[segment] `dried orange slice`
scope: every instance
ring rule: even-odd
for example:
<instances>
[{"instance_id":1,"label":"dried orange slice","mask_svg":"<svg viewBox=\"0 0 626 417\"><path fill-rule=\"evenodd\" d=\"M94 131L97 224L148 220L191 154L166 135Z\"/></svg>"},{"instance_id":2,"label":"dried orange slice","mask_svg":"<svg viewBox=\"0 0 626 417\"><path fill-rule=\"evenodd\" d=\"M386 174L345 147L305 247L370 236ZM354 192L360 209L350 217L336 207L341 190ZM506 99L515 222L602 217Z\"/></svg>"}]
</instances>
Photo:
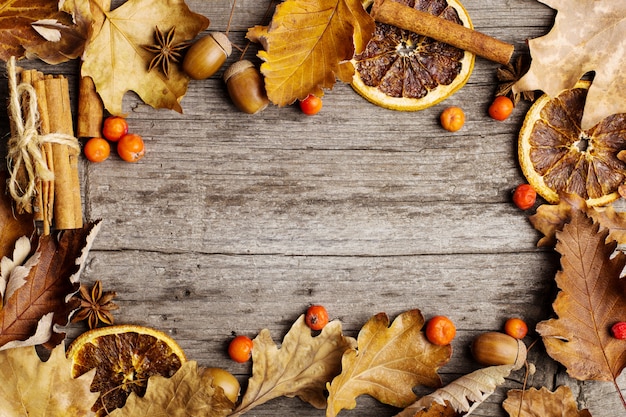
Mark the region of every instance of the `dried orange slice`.
<instances>
[{"instance_id":1,"label":"dried orange slice","mask_svg":"<svg viewBox=\"0 0 626 417\"><path fill-rule=\"evenodd\" d=\"M133 325L118 325L95 329L85 332L72 342L67 351L67 357L73 360L72 376L77 377L96 367L96 372L90 388L92 392L100 392L100 397L92 409L99 416L103 416L124 405L128 396L133 392L140 396L144 396L148 378L153 375L172 376L186 360L185 354L177 343L169 336L155 329Z\"/></svg>"},{"instance_id":2,"label":"dried orange slice","mask_svg":"<svg viewBox=\"0 0 626 417\"><path fill-rule=\"evenodd\" d=\"M475 58L474 54L424 36L386 24L377 22L375 33L363 52L355 56L352 61L355 71L351 85L361 95L371 102L385 108L404 111L415 111L424 109L442 101L466 84L473 70ZM413 7L473 29L469 15L458 0L433 0L416 2Z\"/></svg>"},{"instance_id":3,"label":"dried orange slice","mask_svg":"<svg viewBox=\"0 0 626 417\"><path fill-rule=\"evenodd\" d=\"M571 193L576 194L587 200L588 205L606 205L619 197L618 188L626 180L626 165L617 155L626 148L626 114L617 114L608 117L590 129L583 131L581 125L583 110L590 82L580 80L573 89L565 90L552 100L547 94L539 98L529 109L519 135L518 146L519 159L522 170L528 181L541 196L550 203L558 203L560 193Z\"/></svg>"}]
</instances>

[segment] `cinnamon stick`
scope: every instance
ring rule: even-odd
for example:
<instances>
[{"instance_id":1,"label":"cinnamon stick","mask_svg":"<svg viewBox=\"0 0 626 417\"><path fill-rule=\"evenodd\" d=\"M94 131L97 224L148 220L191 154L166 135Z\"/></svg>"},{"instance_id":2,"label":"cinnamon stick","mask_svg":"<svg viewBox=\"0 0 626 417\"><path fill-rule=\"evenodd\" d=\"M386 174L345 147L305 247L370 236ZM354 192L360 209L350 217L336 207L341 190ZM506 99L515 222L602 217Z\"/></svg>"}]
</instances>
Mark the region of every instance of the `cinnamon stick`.
<instances>
[{"instance_id":1,"label":"cinnamon stick","mask_svg":"<svg viewBox=\"0 0 626 417\"><path fill-rule=\"evenodd\" d=\"M464 26L421 11L392 0L375 0L370 13L373 19L381 23L389 24L436 40L473 53L479 56L504 65L508 63L514 51L514 46Z\"/></svg>"},{"instance_id":2,"label":"cinnamon stick","mask_svg":"<svg viewBox=\"0 0 626 417\"><path fill-rule=\"evenodd\" d=\"M79 86L78 111L77 122L77 136L80 138L91 138L100 136L104 110L102 101L97 93L93 79L90 76L80 77Z\"/></svg>"},{"instance_id":3,"label":"cinnamon stick","mask_svg":"<svg viewBox=\"0 0 626 417\"><path fill-rule=\"evenodd\" d=\"M42 221L43 235L49 235L53 218L54 186L54 181L41 181L38 191L36 219ZM43 73L38 72L33 83L37 97L39 116L40 121L39 128L40 135L45 135L51 133L50 126L50 122L44 77ZM52 147L51 143L44 143L42 146L42 153L47 166L50 171L54 172L54 167L52 155Z\"/></svg>"}]
</instances>

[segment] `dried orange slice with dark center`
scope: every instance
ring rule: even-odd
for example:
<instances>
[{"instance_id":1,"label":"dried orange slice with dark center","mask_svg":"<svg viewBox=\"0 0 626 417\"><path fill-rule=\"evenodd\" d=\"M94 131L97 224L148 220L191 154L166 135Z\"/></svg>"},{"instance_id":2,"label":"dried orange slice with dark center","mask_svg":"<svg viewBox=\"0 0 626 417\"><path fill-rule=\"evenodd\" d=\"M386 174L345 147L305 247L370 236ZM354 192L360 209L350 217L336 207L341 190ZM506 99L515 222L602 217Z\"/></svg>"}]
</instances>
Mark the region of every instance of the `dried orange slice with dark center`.
<instances>
[{"instance_id":1,"label":"dried orange slice with dark center","mask_svg":"<svg viewBox=\"0 0 626 417\"><path fill-rule=\"evenodd\" d=\"M382 107L396 110L411 111L421 110L444 100L463 86L468 80L473 69L475 58L474 54L424 36L386 24L377 22L375 33L363 52L355 56L352 61L355 67L352 86L355 90L369 101ZM465 26L469 28L474 28L467 12L457 0L411 0L402 2L416 9Z\"/></svg>"},{"instance_id":2,"label":"dried orange slice with dark center","mask_svg":"<svg viewBox=\"0 0 626 417\"><path fill-rule=\"evenodd\" d=\"M618 198L618 187L626 180L626 165L617 155L626 148L626 114L616 114L608 117L589 130L583 131L581 125L583 110L590 82L580 80L573 89L566 90L553 99L546 95L542 96L532 105L527 114L519 136L518 149L521 168L528 181L539 194L550 203L558 203L560 193L574 193L587 200L587 205L605 205Z\"/></svg>"},{"instance_id":3,"label":"dried orange slice with dark center","mask_svg":"<svg viewBox=\"0 0 626 417\"><path fill-rule=\"evenodd\" d=\"M77 377L96 367L96 372L90 388L92 392L100 392L100 397L91 409L99 416L103 416L124 405L130 393L134 392L141 397L145 394L148 377L155 375L172 376L186 360L184 353L176 342L166 334L151 328L132 325L119 325L100 328L86 332L77 338L68 348L67 357L73 360L72 376Z\"/></svg>"}]
</instances>

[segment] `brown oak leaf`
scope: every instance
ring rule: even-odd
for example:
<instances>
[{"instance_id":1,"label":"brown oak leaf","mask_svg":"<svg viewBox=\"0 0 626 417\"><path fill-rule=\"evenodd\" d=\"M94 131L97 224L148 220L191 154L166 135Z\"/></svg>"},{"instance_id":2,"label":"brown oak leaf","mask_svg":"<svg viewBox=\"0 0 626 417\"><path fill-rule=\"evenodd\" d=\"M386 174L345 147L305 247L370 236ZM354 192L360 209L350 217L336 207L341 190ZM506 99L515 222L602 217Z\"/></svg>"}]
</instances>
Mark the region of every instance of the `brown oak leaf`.
<instances>
[{"instance_id":1,"label":"brown oak leaf","mask_svg":"<svg viewBox=\"0 0 626 417\"><path fill-rule=\"evenodd\" d=\"M626 2L611 0L576 0L576 7L572 7L572 0L537 0L558 11L554 24L549 34L529 41L529 47L532 59L530 69L514 86L514 92L537 90L542 90L551 97L556 97L562 90L573 88L585 73L595 70L595 75L587 97L581 124L583 130L589 129L608 116L618 113L626 113L626 91L623 87L626 83L626 74L623 70L623 62L626 57Z\"/></svg>"},{"instance_id":2,"label":"brown oak leaf","mask_svg":"<svg viewBox=\"0 0 626 417\"><path fill-rule=\"evenodd\" d=\"M511 417L591 417L589 410L579 410L574 397L569 387L563 386L559 386L554 392L550 392L547 388L543 387L540 389L532 388L526 391L516 390L510 390L507 395L507 399L503 403L503 407Z\"/></svg>"},{"instance_id":3,"label":"brown oak leaf","mask_svg":"<svg viewBox=\"0 0 626 417\"><path fill-rule=\"evenodd\" d=\"M561 255L561 264L562 270L558 272L555 279L560 290L553 304L554 311L559 317L541 322L535 328L542 338L548 354L567 368L567 372L571 377L581 380L591 380L614 381L626 366L626 341L615 339L610 333L610 328L615 322L626 320L626 280L621 278L621 274L626 264L626 254L621 252L615 253L616 245L614 241L607 242L608 230L603 229L582 211L574 210L571 215L571 222L565 225L562 231L557 233L557 241L556 249Z\"/></svg>"},{"instance_id":4,"label":"brown oak leaf","mask_svg":"<svg viewBox=\"0 0 626 417\"><path fill-rule=\"evenodd\" d=\"M141 398L134 392L129 395L124 407L113 410L108 416L113 417L142 417L165 416L176 417L199 416L209 416L213 417L228 416L232 410L233 404L226 396L221 388L216 390L211 384L212 380L203 378L195 361L186 361L173 376L168 378L160 375L154 375L149 378L145 395Z\"/></svg>"},{"instance_id":5,"label":"brown oak leaf","mask_svg":"<svg viewBox=\"0 0 626 417\"><path fill-rule=\"evenodd\" d=\"M254 340L254 346L252 351L253 373L245 393L233 416L238 416L261 404L280 396L292 397L297 396L317 408L326 407L325 389L326 383L341 372L341 358L345 351L357 345L354 339L343 335L341 322L334 320L328 323L318 335L313 336L309 327L305 324L304 315L301 315L285 336L280 348L276 346L267 329L262 330Z\"/></svg>"},{"instance_id":6,"label":"brown oak leaf","mask_svg":"<svg viewBox=\"0 0 626 417\"><path fill-rule=\"evenodd\" d=\"M118 115L122 114L123 97L128 90L137 93L145 103L155 108L167 108L182 112L180 103L187 90L189 79L182 70L175 68L169 73L169 78L157 71L148 71L148 66L154 55L143 47L154 43L155 30L168 31L175 26L176 42L193 39L197 34L209 25L209 20L202 15L192 12L183 0L130 0L113 10L104 10L105 17L103 22L88 39L83 56L81 76L91 76L106 109L111 113ZM73 7L84 10L86 0L74 0Z\"/></svg>"},{"instance_id":7,"label":"brown oak leaf","mask_svg":"<svg viewBox=\"0 0 626 417\"><path fill-rule=\"evenodd\" d=\"M323 96L323 89L332 88L337 78L349 83L355 70L349 62L355 54L362 51L374 32L374 21L364 9L361 0L287 0L277 6L270 27L254 27L249 30L248 38L255 41L260 41L264 49L257 54L264 62L260 67L265 79L265 86L269 99L275 104L282 106L293 103L297 99L304 99L309 93L319 97Z\"/></svg>"},{"instance_id":8,"label":"brown oak leaf","mask_svg":"<svg viewBox=\"0 0 626 417\"><path fill-rule=\"evenodd\" d=\"M419 310L415 309L400 314L390 325L388 316L382 312L374 316L362 327L357 339L357 347L346 351L342 359L342 372L328 385L329 396L326 417L334 417L343 409L353 409L356 405L356 397L367 394L386 404L401 408L406 407L417 400L412 388L418 385L433 387L441 387L441 378L436 371L450 360L452 352L451 345L439 346L429 343L421 330L424 324L424 318Z\"/></svg>"},{"instance_id":9,"label":"brown oak leaf","mask_svg":"<svg viewBox=\"0 0 626 417\"><path fill-rule=\"evenodd\" d=\"M81 229L63 231L58 235L48 235L39 237L38 246L33 257L37 258L29 271L24 283L5 300L4 308L0 312L0 349L12 347L28 340L33 335L45 330L39 326L43 318L48 330L46 339L48 346L55 346L63 340L65 334L54 332L55 326L67 326L71 312L78 307L76 302L65 301L78 290L80 274L89 250L100 226L100 221L87 224ZM33 343L43 343L38 337Z\"/></svg>"},{"instance_id":10,"label":"brown oak leaf","mask_svg":"<svg viewBox=\"0 0 626 417\"><path fill-rule=\"evenodd\" d=\"M10 256L13 251L13 248L17 239L23 236L29 236L35 231L35 224L32 215L28 214L16 215L13 209L13 201L9 194L5 192L7 175L5 170L0 173L0 183L4 185L0 198L0 259L5 256Z\"/></svg>"},{"instance_id":11,"label":"brown oak leaf","mask_svg":"<svg viewBox=\"0 0 626 417\"><path fill-rule=\"evenodd\" d=\"M23 416L36 417L59 416L89 416L93 415L90 410L100 394L90 392L90 385L95 373L95 369L77 378L72 378L71 374L72 360L66 358L64 345L62 344L52 350L50 357L46 362L42 362L38 356L34 347L23 347L5 350L0 352L0 381L0 404L2 404L1 415L6 416Z\"/></svg>"}]
</instances>

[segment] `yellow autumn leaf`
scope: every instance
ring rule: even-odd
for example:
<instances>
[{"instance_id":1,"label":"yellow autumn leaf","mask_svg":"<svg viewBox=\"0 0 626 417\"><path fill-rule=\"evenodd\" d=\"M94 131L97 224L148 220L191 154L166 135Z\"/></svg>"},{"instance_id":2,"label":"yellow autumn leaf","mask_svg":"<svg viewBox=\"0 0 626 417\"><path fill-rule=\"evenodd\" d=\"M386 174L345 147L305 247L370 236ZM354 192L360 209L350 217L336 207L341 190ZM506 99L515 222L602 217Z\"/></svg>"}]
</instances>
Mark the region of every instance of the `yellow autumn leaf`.
<instances>
[{"instance_id":1,"label":"yellow autumn leaf","mask_svg":"<svg viewBox=\"0 0 626 417\"><path fill-rule=\"evenodd\" d=\"M326 417L334 417L343 409L355 409L357 396L367 394L386 404L401 408L406 407L417 400L412 388L418 385L433 387L441 387L441 379L437 373L438 369L450 360L452 353L451 345L440 346L430 343L421 330L425 321L419 310L415 309L403 313L396 318L389 327L389 317L382 312L374 316L362 327L357 340L357 348L346 351L342 359L342 372L328 386L329 393Z\"/></svg>"},{"instance_id":2,"label":"yellow autumn leaf","mask_svg":"<svg viewBox=\"0 0 626 417\"><path fill-rule=\"evenodd\" d=\"M354 69L349 62L355 53L361 52L374 32L374 21L364 9L361 0L287 0L277 6L271 24L266 28L253 27L247 37L260 41L264 48L258 55L264 62L261 66L261 71L265 78L265 86L269 99L275 104L282 106L292 103L297 99L304 99L308 94L323 95L323 89L333 88L337 78L347 83L351 80Z\"/></svg>"},{"instance_id":3,"label":"yellow autumn leaf","mask_svg":"<svg viewBox=\"0 0 626 417\"><path fill-rule=\"evenodd\" d=\"M26 416L35 417L58 416L92 416L91 408L100 394L90 392L90 385L95 373L95 369L75 379L71 375L72 360L66 358L64 345L62 343L52 350L50 357L46 362L42 362L39 358L34 347L22 347L0 351L0 382L0 402L1 406L0 415L5 416Z\"/></svg>"},{"instance_id":4,"label":"yellow autumn leaf","mask_svg":"<svg viewBox=\"0 0 626 417\"><path fill-rule=\"evenodd\" d=\"M130 0L111 11L105 10L104 22L88 41L83 55L82 76L90 76L93 80L106 109L113 114L122 114L122 103L124 94L129 91L135 91L146 104L156 108L166 108L182 112L180 101L187 91L189 79L180 69L173 67L168 78L158 70L148 71L148 66L154 55L143 47L155 43L154 35L157 27L164 33L175 27L174 43L190 40L209 25L209 19L190 10L183 0ZM75 0L77 8L81 3L90 0Z\"/></svg>"}]
</instances>

